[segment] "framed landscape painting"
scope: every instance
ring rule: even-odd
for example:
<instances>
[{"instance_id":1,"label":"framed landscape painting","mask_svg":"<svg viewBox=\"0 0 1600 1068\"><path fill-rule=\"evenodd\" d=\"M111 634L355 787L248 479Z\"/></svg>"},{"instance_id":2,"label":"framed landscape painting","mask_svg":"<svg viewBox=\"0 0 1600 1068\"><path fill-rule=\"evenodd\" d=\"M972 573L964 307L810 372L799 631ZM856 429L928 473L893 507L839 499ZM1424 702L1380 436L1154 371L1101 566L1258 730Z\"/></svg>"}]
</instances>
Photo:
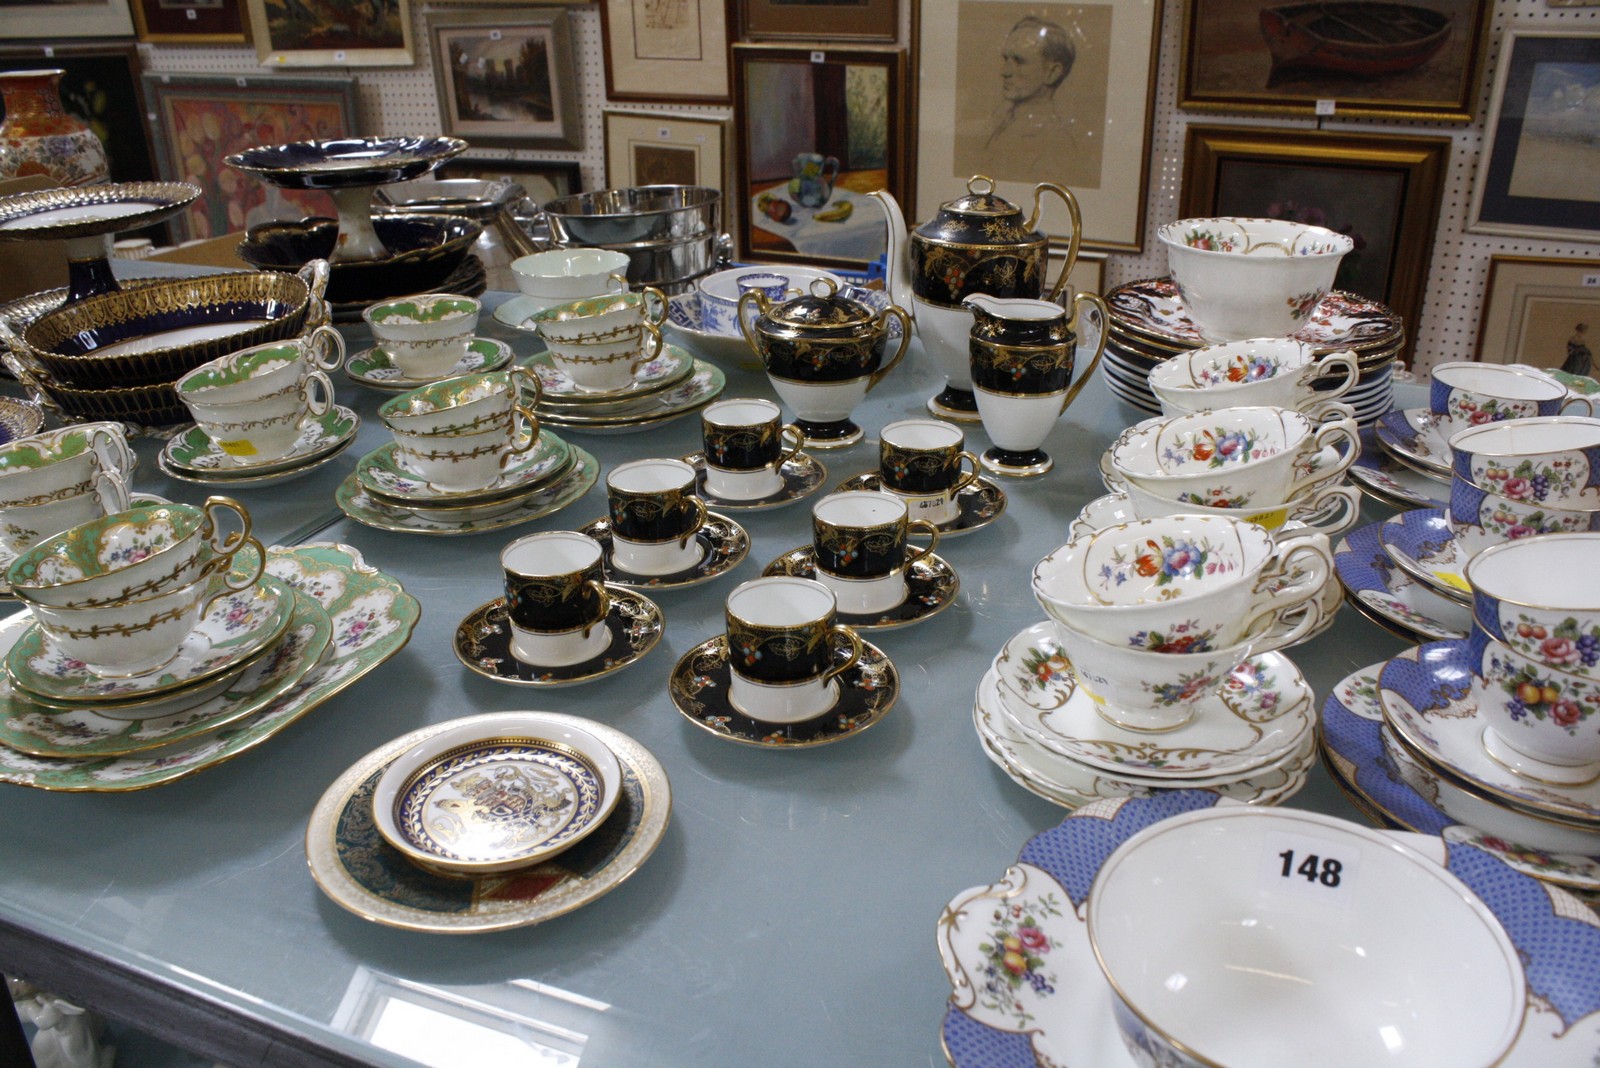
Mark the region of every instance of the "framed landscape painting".
<instances>
[{"instance_id":1,"label":"framed landscape painting","mask_svg":"<svg viewBox=\"0 0 1600 1068\"><path fill-rule=\"evenodd\" d=\"M612 189L651 184L699 185L724 190L726 120L669 114L607 111L605 115L606 153L606 185Z\"/></svg>"},{"instance_id":2,"label":"framed landscape painting","mask_svg":"<svg viewBox=\"0 0 1600 1068\"><path fill-rule=\"evenodd\" d=\"M409 0L363 0L359 4L346 0L247 0L251 33L261 64L271 66L409 66L414 60Z\"/></svg>"},{"instance_id":3,"label":"framed landscape painting","mask_svg":"<svg viewBox=\"0 0 1600 1068\"><path fill-rule=\"evenodd\" d=\"M1600 369L1595 355L1600 352L1600 259L1492 256L1475 358L1485 362L1520 363L1591 377Z\"/></svg>"},{"instance_id":4,"label":"framed landscape painting","mask_svg":"<svg viewBox=\"0 0 1600 1068\"><path fill-rule=\"evenodd\" d=\"M582 147L577 104L577 79L569 21L564 9L548 7L499 11L439 10L428 19L444 133L462 137L474 144L575 149Z\"/></svg>"},{"instance_id":5,"label":"framed landscape painting","mask_svg":"<svg viewBox=\"0 0 1600 1068\"><path fill-rule=\"evenodd\" d=\"M132 8L139 40L152 43L203 44L241 44L248 41L248 25L243 8L243 0L132 0Z\"/></svg>"},{"instance_id":6,"label":"framed landscape painting","mask_svg":"<svg viewBox=\"0 0 1600 1068\"><path fill-rule=\"evenodd\" d=\"M1184 109L1383 117L1452 122L1469 122L1476 104L1492 0L1422 0L1416 3L1376 3L1371 0L1188 0L1185 6L1178 106Z\"/></svg>"}]
</instances>

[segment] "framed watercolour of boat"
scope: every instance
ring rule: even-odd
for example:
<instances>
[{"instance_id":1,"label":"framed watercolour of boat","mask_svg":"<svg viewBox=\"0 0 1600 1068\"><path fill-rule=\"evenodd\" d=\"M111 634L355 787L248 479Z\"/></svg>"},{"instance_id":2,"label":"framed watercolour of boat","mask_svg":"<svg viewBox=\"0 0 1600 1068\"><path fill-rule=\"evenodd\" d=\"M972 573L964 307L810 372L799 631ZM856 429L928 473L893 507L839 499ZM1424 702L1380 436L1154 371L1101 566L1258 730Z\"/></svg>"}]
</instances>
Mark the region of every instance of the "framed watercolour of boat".
<instances>
[{"instance_id":1,"label":"framed watercolour of boat","mask_svg":"<svg viewBox=\"0 0 1600 1068\"><path fill-rule=\"evenodd\" d=\"M1183 109L1398 118L1468 123L1473 117L1491 7L1489 0L1188 0L1185 11L1178 106Z\"/></svg>"}]
</instances>

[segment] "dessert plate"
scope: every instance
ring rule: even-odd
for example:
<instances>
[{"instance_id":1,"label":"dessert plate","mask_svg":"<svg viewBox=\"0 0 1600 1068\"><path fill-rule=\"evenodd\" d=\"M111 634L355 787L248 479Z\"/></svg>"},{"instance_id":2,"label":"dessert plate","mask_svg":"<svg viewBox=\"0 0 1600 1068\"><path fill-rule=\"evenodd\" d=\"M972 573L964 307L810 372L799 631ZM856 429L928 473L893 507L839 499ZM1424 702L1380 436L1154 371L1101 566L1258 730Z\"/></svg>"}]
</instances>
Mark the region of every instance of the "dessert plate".
<instances>
[{"instance_id":1,"label":"dessert plate","mask_svg":"<svg viewBox=\"0 0 1600 1068\"><path fill-rule=\"evenodd\" d=\"M726 378L720 368L696 359L694 373L687 379L665 390L602 412L595 412L588 406L578 409L537 409L543 425L612 433L636 432L671 421L700 410L720 396L726 384Z\"/></svg>"},{"instance_id":2,"label":"dessert plate","mask_svg":"<svg viewBox=\"0 0 1600 1068\"><path fill-rule=\"evenodd\" d=\"M1084 506L1068 528L1068 541L1093 533L1112 525L1137 521L1139 517L1134 511L1125 493L1114 492L1097 497Z\"/></svg>"},{"instance_id":3,"label":"dessert plate","mask_svg":"<svg viewBox=\"0 0 1600 1068\"><path fill-rule=\"evenodd\" d=\"M1462 572L1463 565L1445 509L1412 509L1382 522L1378 533L1384 549L1395 564L1430 590L1463 604L1471 604L1471 589Z\"/></svg>"},{"instance_id":4,"label":"dessert plate","mask_svg":"<svg viewBox=\"0 0 1600 1068\"><path fill-rule=\"evenodd\" d=\"M347 447L352 441L361 424L360 416L347 407L334 405L321 415L313 417L306 422L294 444L285 456L267 462L252 464L242 463L224 453L199 426L192 426L174 435L161 450L159 459L163 470L177 477L203 478L215 482L232 482L257 476L287 472L301 473L317 465L318 461Z\"/></svg>"},{"instance_id":5,"label":"dessert plate","mask_svg":"<svg viewBox=\"0 0 1600 1068\"><path fill-rule=\"evenodd\" d=\"M695 493L710 507L726 510L761 510L780 507L794 503L815 493L827 478L827 470L820 460L802 451L783 463L778 472L783 484L778 491L765 497L733 500L711 493L706 486L705 459L703 453L693 453L680 458L696 468Z\"/></svg>"},{"instance_id":6,"label":"dessert plate","mask_svg":"<svg viewBox=\"0 0 1600 1068\"><path fill-rule=\"evenodd\" d=\"M745 529L732 519L709 512L705 523L694 536L702 551L696 566L674 573L655 576L639 575L623 570L613 560L614 543L609 518L601 517L577 529L599 543L602 550L602 565L607 582L636 588L665 589L692 586L719 578L739 565L749 552L749 536Z\"/></svg>"},{"instance_id":7,"label":"dessert plate","mask_svg":"<svg viewBox=\"0 0 1600 1068\"><path fill-rule=\"evenodd\" d=\"M1397 569L1382 541L1382 523L1372 523L1352 531L1334 546L1334 569L1347 599L1363 615L1406 640L1421 642L1466 637L1472 627L1471 609L1455 600L1440 595L1410 578L1408 574Z\"/></svg>"},{"instance_id":8,"label":"dessert plate","mask_svg":"<svg viewBox=\"0 0 1600 1068\"><path fill-rule=\"evenodd\" d=\"M837 612L838 621L859 630L893 629L919 623L936 615L953 604L960 587L959 577L951 565L937 554L930 554L912 562L906 573L906 596L901 603L886 611L870 613ZM814 546L806 545L788 551L771 562L762 572L763 576L786 575L807 578L816 578L816 563Z\"/></svg>"},{"instance_id":9,"label":"dessert plate","mask_svg":"<svg viewBox=\"0 0 1600 1068\"><path fill-rule=\"evenodd\" d=\"M380 775L392 760L413 745L466 721L431 725L386 743L357 761L330 785L312 811L306 832L306 854L313 880L334 903L362 918L385 926L436 933L476 933L534 925L571 911L610 892L637 871L661 841L670 815L671 793L666 773L657 759L634 739L604 724L577 717L545 713L554 722L567 722L596 736L614 753L622 768L621 792L610 816L584 840L532 869L470 878L439 876L416 866L381 838L373 821L373 793Z\"/></svg>"},{"instance_id":10,"label":"dessert plate","mask_svg":"<svg viewBox=\"0 0 1600 1068\"><path fill-rule=\"evenodd\" d=\"M528 494L507 499L501 510L485 515L475 510L465 517L452 515L448 510L413 509L387 503L368 494L353 473L345 478L336 491L335 501L345 515L363 525L389 531L442 536L453 536L499 530L553 514L580 498L593 486L598 477L599 465L593 455L573 445L573 463L562 476Z\"/></svg>"},{"instance_id":11,"label":"dessert plate","mask_svg":"<svg viewBox=\"0 0 1600 1068\"><path fill-rule=\"evenodd\" d=\"M1393 456L1416 471L1441 483L1448 484L1451 477L1451 454L1445 433L1435 417L1425 408L1392 409L1379 417L1373 429L1377 442Z\"/></svg>"},{"instance_id":12,"label":"dessert plate","mask_svg":"<svg viewBox=\"0 0 1600 1068\"><path fill-rule=\"evenodd\" d=\"M463 665L478 675L506 684L551 688L588 682L609 676L637 662L659 642L665 625L659 606L643 595L624 587L607 584L612 604L603 625L611 632L610 644L601 655L580 663L557 667L533 665L519 660L511 650L512 632L504 598L497 598L473 610L456 628L453 643L454 652Z\"/></svg>"},{"instance_id":13,"label":"dessert plate","mask_svg":"<svg viewBox=\"0 0 1600 1068\"><path fill-rule=\"evenodd\" d=\"M1311 690L1293 663L1280 653L1256 654L1235 670L1216 691L1198 703L1193 717L1183 726L1157 734L1127 730L1102 717L1094 700L1078 684L1067 656L1055 638L1054 624L1043 620L1013 635L994 661L1003 712L1025 736L1070 759L1118 773L1134 772L1149 776L1174 779L1244 773L1263 766L1297 747L1316 726Z\"/></svg>"},{"instance_id":14,"label":"dessert plate","mask_svg":"<svg viewBox=\"0 0 1600 1068\"><path fill-rule=\"evenodd\" d=\"M181 692L169 699L126 708L102 703L76 707L48 706L33 701L12 687L8 678L0 677L0 744L30 755L83 759L130 754L176 742L220 728L262 709L292 686L312 668L329 645L333 626L326 613L310 596L296 592L294 614L282 638L233 677L224 679L217 687L200 685L193 694ZM15 634L0 637L8 645L29 622L26 612L0 623L0 630L15 630Z\"/></svg>"},{"instance_id":15,"label":"dessert plate","mask_svg":"<svg viewBox=\"0 0 1600 1068\"><path fill-rule=\"evenodd\" d=\"M1379 673L1380 699L1384 720L1404 744L1437 768L1444 769L1476 792L1486 793L1522 811L1546 816L1588 829L1600 830L1600 779L1581 785L1553 785L1521 777L1493 759L1481 742L1486 723L1476 715L1473 681L1478 658L1471 653L1469 640L1437 641L1409 649L1386 662Z\"/></svg>"},{"instance_id":16,"label":"dessert plate","mask_svg":"<svg viewBox=\"0 0 1600 1068\"><path fill-rule=\"evenodd\" d=\"M225 727L144 752L116 758L90 759L33 757L0 745L0 781L51 791L78 792L128 792L162 785L216 766L262 744L396 654L408 641L419 616L419 604L396 581L365 562L356 549L335 543L308 543L289 548L269 548L267 572L317 600L332 620L333 636L325 656L292 688L258 712Z\"/></svg>"},{"instance_id":17,"label":"dessert plate","mask_svg":"<svg viewBox=\"0 0 1600 1068\"><path fill-rule=\"evenodd\" d=\"M1003 488L983 475L979 475L974 481L957 493L956 498L958 513L954 520L937 525L942 539L966 535L990 525L1004 513L1008 502ZM884 489L879 472L867 472L850 478L836 487L835 492Z\"/></svg>"},{"instance_id":18,"label":"dessert plate","mask_svg":"<svg viewBox=\"0 0 1600 1068\"><path fill-rule=\"evenodd\" d=\"M1378 444L1374 428L1365 426L1360 433L1361 453L1347 472L1349 480L1379 503L1400 509L1425 508L1444 508L1448 502L1440 497L1441 487L1438 480L1426 476L1399 462Z\"/></svg>"},{"instance_id":19,"label":"dessert plate","mask_svg":"<svg viewBox=\"0 0 1600 1068\"><path fill-rule=\"evenodd\" d=\"M435 379L405 377L382 348L376 346L351 354L347 359L343 369L346 376L358 383L382 390L403 391L446 378L497 370L510 363L515 355L509 345L496 339L474 336L469 340L466 354L445 374Z\"/></svg>"},{"instance_id":20,"label":"dessert plate","mask_svg":"<svg viewBox=\"0 0 1600 1068\"><path fill-rule=\"evenodd\" d=\"M397 442L390 441L362 457L356 462L355 477L368 493L387 502L404 507L491 502L528 492L565 471L572 461L571 446L552 431L540 430L538 441L524 453L512 453L501 475L484 488L470 490L451 490L438 487L407 470L397 455ZM528 437L524 433L518 443L526 443Z\"/></svg>"},{"instance_id":21,"label":"dessert plate","mask_svg":"<svg viewBox=\"0 0 1600 1068\"><path fill-rule=\"evenodd\" d=\"M1208 344L1186 312L1177 288L1169 276L1136 281L1119 286L1105 294L1113 331L1180 351ZM1392 343L1404 329L1401 319L1385 305L1342 291L1332 291L1320 302L1302 329L1288 336L1326 350L1353 349L1362 352Z\"/></svg>"},{"instance_id":22,"label":"dessert plate","mask_svg":"<svg viewBox=\"0 0 1600 1068\"><path fill-rule=\"evenodd\" d=\"M831 680L839 695L832 709L813 719L791 724L774 724L755 720L736 710L729 699L730 673L726 635L719 635L692 648L677 663L669 678L669 691L675 706L688 721L726 740L764 748L809 748L828 744L857 735L880 721L894 705L900 693L899 675L885 653L863 639L860 661Z\"/></svg>"},{"instance_id":23,"label":"dessert plate","mask_svg":"<svg viewBox=\"0 0 1600 1068\"><path fill-rule=\"evenodd\" d=\"M44 627L36 625L25 631L6 655L5 668L16 688L52 701L85 702L169 693L199 684L249 660L283 635L294 612L295 598L285 583L266 574L250 589L226 592L212 603L186 637L174 659L152 671L135 676L108 678L95 675L84 664L65 653Z\"/></svg>"},{"instance_id":24,"label":"dessert plate","mask_svg":"<svg viewBox=\"0 0 1600 1068\"><path fill-rule=\"evenodd\" d=\"M1209 792L1184 790L1151 797L1095 801L1026 843L1017 861L996 884L964 890L946 906L936 925L936 939L952 993L940 1032L945 1053L953 1068L1020 1068L1045 1064L1058 1068L1130 1068L1137 1063L1124 1046L1113 1016L1112 1000L1089 943L1084 916L1090 889L1107 857L1134 833L1164 818L1226 802ZM1407 834L1404 841L1444 865L1488 905L1518 948L1528 977L1527 1012L1520 1033L1500 1068L1588 1068L1600 1043L1600 924L1577 898L1517 872L1471 844Z\"/></svg>"},{"instance_id":25,"label":"dessert plate","mask_svg":"<svg viewBox=\"0 0 1600 1068\"><path fill-rule=\"evenodd\" d=\"M548 350L531 355L524 363L539 379L541 387L540 405L569 409L575 412L589 410L591 405L603 402L630 402L658 393L680 382L694 371L694 358L680 346L664 345L658 355L638 368L629 384L621 389L599 391L580 388L568 372L557 366Z\"/></svg>"}]
</instances>

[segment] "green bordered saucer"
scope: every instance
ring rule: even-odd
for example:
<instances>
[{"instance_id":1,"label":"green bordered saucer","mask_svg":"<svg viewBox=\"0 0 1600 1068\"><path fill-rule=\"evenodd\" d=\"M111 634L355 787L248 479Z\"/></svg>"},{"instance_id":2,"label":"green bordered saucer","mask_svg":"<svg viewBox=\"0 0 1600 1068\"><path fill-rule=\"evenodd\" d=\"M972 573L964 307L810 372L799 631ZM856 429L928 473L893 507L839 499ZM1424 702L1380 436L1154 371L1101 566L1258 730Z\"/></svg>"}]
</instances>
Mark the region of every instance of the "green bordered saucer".
<instances>
[{"instance_id":1,"label":"green bordered saucer","mask_svg":"<svg viewBox=\"0 0 1600 1068\"><path fill-rule=\"evenodd\" d=\"M293 616L282 638L230 679L219 693L207 694L208 687L198 687L199 697L189 697L183 690L166 700L105 716L109 704L69 708L37 704L11 687L8 679L0 679L0 743L27 754L81 759L131 754L181 741L220 728L259 711L301 680L327 649L332 636L332 621L312 597L296 592ZM24 613L5 622L4 627L25 628L29 619Z\"/></svg>"},{"instance_id":2,"label":"green bordered saucer","mask_svg":"<svg viewBox=\"0 0 1600 1068\"><path fill-rule=\"evenodd\" d=\"M611 814L593 833L555 857L531 869L472 878L440 876L421 869L382 839L373 821L373 792L383 770L401 753L429 737L466 721L432 725L389 742L363 757L330 785L309 816L306 839L307 861L315 882L334 903L364 919L387 926L434 933L477 933L534 925L570 912L614 890L641 867L661 841L670 816L671 794L666 773L655 756L628 735L592 720L549 713L551 720L566 720L601 739L615 754L623 770L622 792Z\"/></svg>"},{"instance_id":3,"label":"green bordered saucer","mask_svg":"<svg viewBox=\"0 0 1600 1068\"><path fill-rule=\"evenodd\" d=\"M659 354L638 369L628 386L616 390L596 391L579 388L567 371L557 366L549 350L533 354L522 362L539 378L541 386L541 406L562 407L576 412L589 410L593 405L604 403L617 404L640 400L658 393L680 383L694 371L695 360L687 351L676 345L665 344Z\"/></svg>"},{"instance_id":4,"label":"green bordered saucer","mask_svg":"<svg viewBox=\"0 0 1600 1068\"><path fill-rule=\"evenodd\" d=\"M1003 514L1007 506L1007 498L1003 488L981 475L956 495L957 516L949 522L937 524L942 538L959 537L973 532L991 524ZM852 477L836 487L835 492L884 489L880 475L876 472L869 472Z\"/></svg>"},{"instance_id":5,"label":"green bordered saucer","mask_svg":"<svg viewBox=\"0 0 1600 1068\"><path fill-rule=\"evenodd\" d=\"M400 392L446 378L497 370L510 363L514 355L510 345L495 339L475 336L469 341L467 354L446 374L436 379L419 379L403 377L389 355L379 347L367 348L348 357L343 368L345 375L357 383L382 390Z\"/></svg>"},{"instance_id":6,"label":"green bordered saucer","mask_svg":"<svg viewBox=\"0 0 1600 1068\"><path fill-rule=\"evenodd\" d=\"M703 453L693 453L680 458L696 468L696 494L710 506L725 510L763 510L787 506L814 494L827 479L827 470L820 460L802 451L785 462L778 471L784 485L777 491L765 497L735 500L719 496L710 492L706 485L705 457Z\"/></svg>"},{"instance_id":7,"label":"green bordered saucer","mask_svg":"<svg viewBox=\"0 0 1600 1068\"><path fill-rule=\"evenodd\" d=\"M66 654L41 625L27 630L6 655L5 668L16 688L52 701L85 702L169 693L210 680L247 660L281 637L292 619L295 601L292 591L280 580L264 574L257 584L245 590L228 592L215 599L185 639L174 659L157 670L123 679L96 676L81 662Z\"/></svg>"},{"instance_id":8,"label":"green bordered saucer","mask_svg":"<svg viewBox=\"0 0 1600 1068\"><path fill-rule=\"evenodd\" d=\"M293 447L285 456L260 464L240 464L217 447L201 428L192 426L174 435L161 450L158 459L163 470L176 477L213 482L230 482L289 472L299 474L319 466L319 461L340 451L352 442L361 424L360 416L347 407L336 405L305 423Z\"/></svg>"},{"instance_id":9,"label":"green bordered saucer","mask_svg":"<svg viewBox=\"0 0 1600 1068\"><path fill-rule=\"evenodd\" d=\"M500 530L550 515L566 507L583 496L598 479L599 465L593 454L572 445L573 460L566 472L553 481L525 495L511 498L504 502L503 510L493 510L494 502L472 511L468 517L460 517L447 510L413 509L387 503L369 495L351 472L336 490L335 501L346 516L363 525L387 531L442 536L465 535Z\"/></svg>"},{"instance_id":10,"label":"green bordered saucer","mask_svg":"<svg viewBox=\"0 0 1600 1068\"><path fill-rule=\"evenodd\" d=\"M598 541L602 550L602 566L608 583L647 589L667 589L697 585L720 577L738 566L748 554L750 543L748 533L734 520L709 512L706 521L695 537L702 550L699 562L693 567L678 572L657 576L639 575L621 569L613 560L613 538L609 519L603 517L580 527L579 532Z\"/></svg>"},{"instance_id":11,"label":"green bordered saucer","mask_svg":"<svg viewBox=\"0 0 1600 1068\"><path fill-rule=\"evenodd\" d=\"M504 598L498 598L474 609L456 628L453 645L457 658L472 672L491 680L512 685L552 688L593 681L615 673L637 662L658 644L665 625L660 608L650 599L625 587L607 584L612 603L604 624L612 635L606 652L585 662L561 667L538 666L518 660L511 650L512 633Z\"/></svg>"},{"instance_id":12,"label":"green bordered saucer","mask_svg":"<svg viewBox=\"0 0 1600 1068\"><path fill-rule=\"evenodd\" d=\"M933 617L953 604L960 587L959 578L951 565L936 554L930 554L913 562L907 570L906 578L907 596L900 604L884 612L866 614L837 611L838 621L857 629L892 629L912 625ZM814 546L806 545L790 550L771 562L763 571L763 576L787 575L806 578L816 578L816 562Z\"/></svg>"},{"instance_id":13,"label":"green bordered saucer","mask_svg":"<svg viewBox=\"0 0 1600 1068\"><path fill-rule=\"evenodd\" d=\"M524 453L512 453L505 471L485 488L473 490L444 490L406 470L396 454L398 443L391 441L358 459L354 476L369 494L386 502L403 506L462 505L499 500L532 491L563 473L572 464L571 448L560 436L549 430L541 430L538 441ZM527 441L526 435L522 435L519 443Z\"/></svg>"},{"instance_id":14,"label":"green bordered saucer","mask_svg":"<svg viewBox=\"0 0 1600 1068\"><path fill-rule=\"evenodd\" d=\"M734 709L730 699L730 673L726 635L719 635L696 646L680 659L669 678L669 692L675 706L691 723L726 740L764 748L805 748L829 744L858 734L882 720L898 698L900 689L898 673L884 652L863 639L860 661L835 678L839 696L831 710L813 719L791 724L764 723L753 719Z\"/></svg>"}]
</instances>

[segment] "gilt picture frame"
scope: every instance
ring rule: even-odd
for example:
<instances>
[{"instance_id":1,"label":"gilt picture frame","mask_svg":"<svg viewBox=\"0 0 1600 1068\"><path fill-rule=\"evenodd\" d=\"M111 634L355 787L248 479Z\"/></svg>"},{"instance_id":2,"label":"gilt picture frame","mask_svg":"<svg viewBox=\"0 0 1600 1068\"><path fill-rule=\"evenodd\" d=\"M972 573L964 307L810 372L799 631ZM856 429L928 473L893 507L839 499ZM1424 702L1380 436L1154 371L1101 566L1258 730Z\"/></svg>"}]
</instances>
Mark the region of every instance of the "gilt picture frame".
<instances>
[{"instance_id":1,"label":"gilt picture frame","mask_svg":"<svg viewBox=\"0 0 1600 1068\"><path fill-rule=\"evenodd\" d=\"M538 7L500 10L439 10L429 16L428 27L437 77L435 83L445 133L463 137L473 144L567 150L582 148L582 130L579 122L578 85L570 23L565 7Z\"/></svg>"},{"instance_id":2,"label":"gilt picture frame","mask_svg":"<svg viewBox=\"0 0 1600 1068\"><path fill-rule=\"evenodd\" d=\"M160 44L243 44L249 41L249 24L242 0L131 0L133 16L139 41Z\"/></svg>"},{"instance_id":3,"label":"gilt picture frame","mask_svg":"<svg viewBox=\"0 0 1600 1068\"><path fill-rule=\"evenodd\" d=\"M360 6L344 0L246 0L251 35L261 65L275 67L335 66L339 67L410 66L415 60L410 0L368 0Z\"/></svg>"},{"instance_id":4,"label":"gilt picture frame","mask_svg":"<svg viewBox=\"0 0 1600 1068\"><path fill-rule=\"evenodd\" d=\"M604 112L606 149L606 187L621 188L641 185L664 184L705 186L724 192L726 188L726 140L728 121L711 117L616 110Z\"/></svg>"},{"instance_id":5,"label":"gilt picture frame","mask_svg":"<svg viewBox=\"0 0 1600 1068\"><path fill-rule=\"evenodd\" d=\"M1518 363L1592 377L1599 368L1594 355L1600 351L1600 258L1501 256L1491 256L1474 358L1490 363Z\"/></svg>"}]
</instances>

